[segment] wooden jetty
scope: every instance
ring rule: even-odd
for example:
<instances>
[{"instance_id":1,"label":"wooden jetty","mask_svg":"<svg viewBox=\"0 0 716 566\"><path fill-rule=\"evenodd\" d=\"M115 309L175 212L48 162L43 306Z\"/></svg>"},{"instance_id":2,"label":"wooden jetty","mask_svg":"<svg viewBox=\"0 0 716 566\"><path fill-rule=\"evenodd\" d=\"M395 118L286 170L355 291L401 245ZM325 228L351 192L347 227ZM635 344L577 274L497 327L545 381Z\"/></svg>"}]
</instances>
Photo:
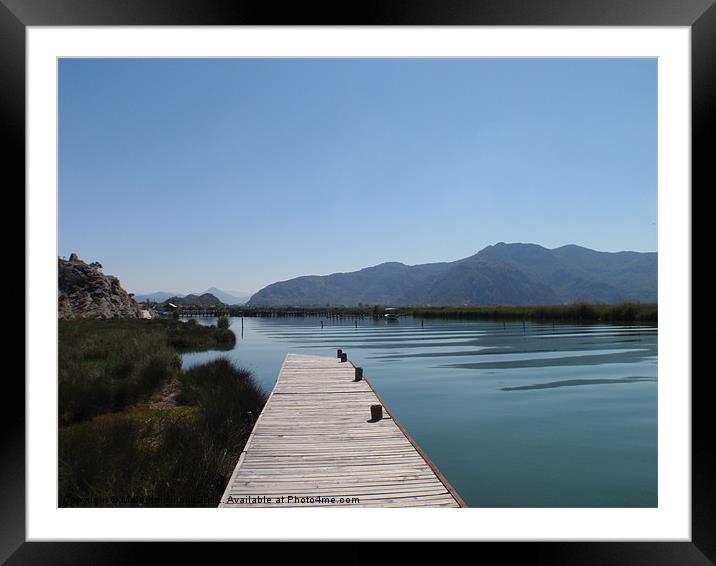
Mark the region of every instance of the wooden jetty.
<instances>
[{"instance_id":1,"label":"wooden jetty","mask_svg":"<svg viewBox=\"0 0 716 566\"><path fill-rule=\"evenodd\" d=\"M222 497L220 507L462 507L465 503L393 416L363 374L339 350L336 358L305 355L288 354L283 363L275 386L253 429Z\"/></svg>"}]
</instances>

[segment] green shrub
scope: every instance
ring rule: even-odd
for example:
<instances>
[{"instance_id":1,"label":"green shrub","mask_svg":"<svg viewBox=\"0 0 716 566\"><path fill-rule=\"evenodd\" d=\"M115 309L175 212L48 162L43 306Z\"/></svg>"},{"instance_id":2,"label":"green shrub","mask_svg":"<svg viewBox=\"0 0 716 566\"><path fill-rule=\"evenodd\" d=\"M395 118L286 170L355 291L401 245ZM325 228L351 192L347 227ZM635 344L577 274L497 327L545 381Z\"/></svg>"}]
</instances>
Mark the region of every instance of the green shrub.
<instances>
[{"instance_id":1,"label":"green shrub","mask_svg":"<svg viewBox=\"0 0 716 566\"><path fill-rule=\"evenodd\" d=\"M217 323L217 328L224 330L228 329L230 323L229 318L225 315L223 315L218 318Z\"/></svg>"},{"instance_id":2,"label":"green shrub","mask_svg":"<svg viewBox=\"0 0 716 566\"><path fill-rule=\"evenodd\" d=\"M59 428L59 506L154 506L173 507L216 506L252 429L246 418L248 410L257 416L266 402L266 394L256 384L249 372L234 367L228 360L220 359L181 373L184 407L137 407L125 412L99 416L90 421Z\"/></svg>"},{"instance_id":3,"label":"green shrub","mask_svg":"<svg viewBox=\"0 0 716 566\"><path fill-rule=\"evenodd\" d=\"M95 320L59 321L58 368L58 404L60 424L64 425L84 420L109 411L116 411L147 398L157 389L178 373L181 361L177 351L182 351L231 348L236 340L232 331L207 326L186 324L178 321L157 319L159 320Z\"/></svg>"},{"instance_id":4,"label":"green shrub","mask_svg":"<svg viewBox=\"0 0 716 566\"><path fill-rule=\"evenodd\" d=\"M127 494L134 495L134 486L136 482L132 477L133 473L142 467L141 457L137 445L138 429L137 423L121 415L105 415L88 422L60 428L58 443L58 457L59 473L58 482L59 506L73 506L72 498L83 497L98 497L112 493L118 493L117 489L123 486Z\"/></svg>"},{"instance_id":5,"label":"green shrub","mask_svg":"<svg viewBox=\"0 0 716 566\"><path fill-rule=\"evenodd\" d=\"M228 359L220 358L182 372L179 378L182 388L182 402L189 404L201 406L203 421L208 430L219 437L228 440L227 435L238 429L250 430L251 426L247 424L247 414L250 410L257 417L256 407L264 404L266 397L264 391L257 385L249 371L234 366Z\"/></svg>"},{"instance_id":6,"label":"green shrub","mask_svg":"<svg viewBox=\"0 0 716 566\"><path fill-rule=\"evenodd\" d=\"M87 320L59 322L59 460L59 506L216 506L251 431L246 416L249 410L257 416L267 398L248 372L235 368L225 359L181 373L181 361L176 351L232 347L236 337L230 330L167 319L149 320ZM146 400L170 379L178 379L185 389L182 395L186 406L135 404Z\"/></svg>"},{"instance_id":7,"label":"green shrub","mask_svg":"<svg viewBox=\"0 0 716 566\"><path fill-rule=\"evenodd\" d=\"M123 324L130 321L59 321L58 395L60 424L66 424L85 419L109 411L115 411L146 397L175 374L180 366L179 355L168 346L165 333L154 325L146 325L134 320L134 325Z\"/></svg>"},{"instance_id":8,"label":"green shrub","mask_svg":"<svg viewBox=\"0 0 716 566\"><path fill-rule=\"evenodd\" d=\"M193 460L204 453L200 444L207 440L192 432L196 427L196 408L164 409L139 408L129 412L103 415L86 422L60 428L59 439L59 506L107 506L168 505L161 501L150 502L149 498L163 498L168 501L174 495L181 494L181 489L195 489L201 486L205 472ZM183 431L185 436L191 438L191 443L166 442L166 437L179 436L173 431Z\"/></svg>"}]
</instances>

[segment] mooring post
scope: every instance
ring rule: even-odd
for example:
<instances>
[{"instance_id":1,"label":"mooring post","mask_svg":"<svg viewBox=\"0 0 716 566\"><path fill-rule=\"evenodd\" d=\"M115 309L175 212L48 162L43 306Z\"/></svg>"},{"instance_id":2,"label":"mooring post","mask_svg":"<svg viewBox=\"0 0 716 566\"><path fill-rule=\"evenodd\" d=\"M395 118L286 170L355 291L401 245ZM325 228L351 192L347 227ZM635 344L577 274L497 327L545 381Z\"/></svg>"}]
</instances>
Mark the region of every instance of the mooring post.
<instances>
[{"instance_id":1,"label":"mooring post","mask_svg":"<svg viewBox=\"0 0 716 566\"><path fill-rule=\"evenodd\" d=\"M371 421L374 422L380 421L383 417L383 409L382 405L379 404L370 406L371 416Z\"/></svg>"},{"instance_id":2,"label":"mooring post","mask_svg":"<svg viewBox=\"0 0 716 566\"><path fill-rule=\"evenodd\" d=\"M253 426L254 422L253 418L253 414L252 411L248 411L246 417L247 422L248 426Z\"/></svg>"},{"instance_id":3,"label":"mooring post","mask_svg":"<svg viewBox=\"0 0 716 566\"><path fill-rule=\"evenodd\" d=\"M337 349L337 358L341 358L343 352L342 349Z\"/></svg>"},{"instance_id":4,"label":"mooring post","mask_svg":"<svg viewBox=\"0 0 716 566\"><path fill-rule=\"evenodd\" d=\"M363 368L361 367L355 367L355 381L359 381L362 380L363 376Z\"/></svg>"},{"instance_id":5,"label":"mooring post","mask_svg":"<svg viewBox=\"0 0 716 566\"><path fill-rule=\"evenodd\" d=\"M340 357L340 361L342 362L346 362L347 360L347 353L341 353Z\"/></svg>"}]
</instances>

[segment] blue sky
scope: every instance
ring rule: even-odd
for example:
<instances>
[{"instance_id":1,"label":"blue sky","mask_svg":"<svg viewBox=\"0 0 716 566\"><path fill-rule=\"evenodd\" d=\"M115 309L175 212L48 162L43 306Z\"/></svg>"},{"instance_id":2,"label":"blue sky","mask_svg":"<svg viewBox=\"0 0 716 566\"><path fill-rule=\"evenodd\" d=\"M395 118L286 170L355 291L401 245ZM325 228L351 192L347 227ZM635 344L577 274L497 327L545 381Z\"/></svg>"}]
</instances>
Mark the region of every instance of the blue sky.
<instances>
[{"instance_id":1,"label":"blue sky","mask_svg":"<svg viewBox=\"0 0 716 566\"><path fill-rule=\"evenodd\" d=\"M538 243L550 248L572 243L604 251L657 251L657 61L651 59L61 59L59 65L59 255L75 252L88 261L97 260L131 292L197 292L212 286L235 291L254 291L269 283L301 275L349 271L391 260L411 264L460 259L498 241Z\"/></svg>"}]
</instances>

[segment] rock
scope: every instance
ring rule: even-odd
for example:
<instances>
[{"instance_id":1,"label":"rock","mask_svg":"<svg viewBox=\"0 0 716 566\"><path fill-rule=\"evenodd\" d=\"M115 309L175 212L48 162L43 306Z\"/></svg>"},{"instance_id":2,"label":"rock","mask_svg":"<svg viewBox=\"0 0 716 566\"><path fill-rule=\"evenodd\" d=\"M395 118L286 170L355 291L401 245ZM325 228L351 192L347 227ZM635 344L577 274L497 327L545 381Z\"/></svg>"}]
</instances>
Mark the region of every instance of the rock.
<instances>
[{"instance_id":1,"label":"rock","mask_svg":"<svg viewBox=\"0 0 716 566\"><path fill-rule=\"evenodd\" d=\"M139 318L141 314L139 306L121 286L119 279L115 277L103 274L99 263L87 264L78 258L77 254L72 253L69 260L58 258L59 289L58 300L58 318L68 320L90 318L108 319L113 318Z\"/></svg>"}]
</instances>

